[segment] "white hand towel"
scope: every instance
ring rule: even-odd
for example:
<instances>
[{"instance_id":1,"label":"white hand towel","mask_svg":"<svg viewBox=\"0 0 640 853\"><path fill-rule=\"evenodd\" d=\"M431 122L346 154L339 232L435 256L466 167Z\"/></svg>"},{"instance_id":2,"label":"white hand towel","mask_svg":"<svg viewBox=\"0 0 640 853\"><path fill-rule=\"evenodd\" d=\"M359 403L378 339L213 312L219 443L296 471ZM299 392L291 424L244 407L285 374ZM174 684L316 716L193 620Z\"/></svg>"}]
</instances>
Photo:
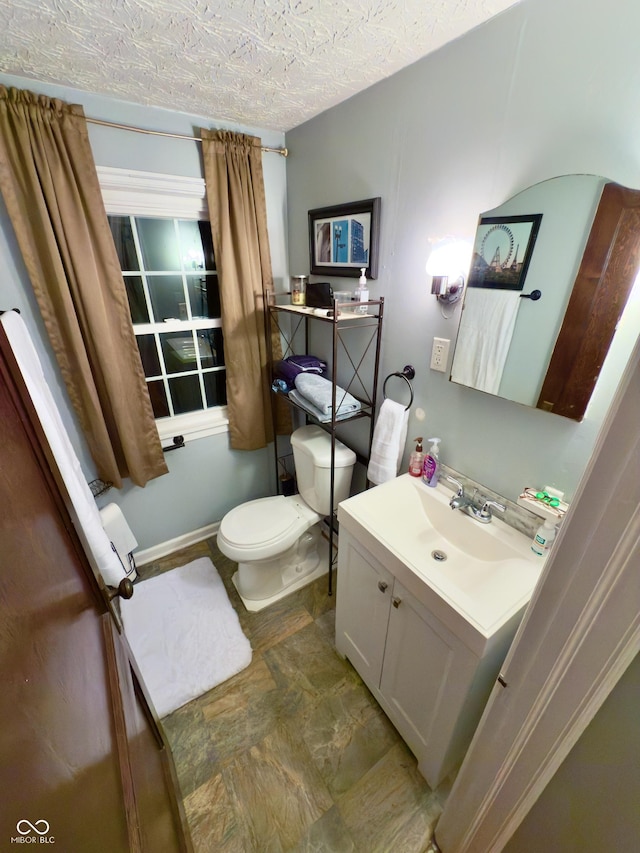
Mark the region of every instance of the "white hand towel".
<instances>
[{"instance_id":1,"label":"white hand towel","mask_svg":"<svg viewBox=\"0 0 640 853\"><path fill-rule=\"evenodd\" d=\"M125 570L111 546L109 538L103 528L98 508L83 473L77 456L62 421L57 405L47 384L40 361L25 323L21 316L14 311L6 311L0 319L12 349L66 487L77 517L77 531L87 550L93 555L96 567L107 584L117 586L125 576Z\"/></svg>"},{"instance_id":2,"label":"white hand towel","mask_svg":"<svg viewBox=\"0 0 640 853\"><path fill-rule=\"evenodd\" d=\"M456 346L451 376L452 381L493 394L498 393L504 367L513 335L520 302L519 293L514 291L500 291L483 288L468 288Z\"/></svg>"},{"instance_id":3,"label":"white hand towel","mask_svg":"<svg viewBox=\"0 0 640 853\"><path fill-rule=\"evenodd\" d=\"M404 452L408 423L408 412L403 405L389 399L385 399L381 406L374 430L370 458L367 473L368 480L377 485L397 477L400 462Z\"/></svg>"}]
</instances>

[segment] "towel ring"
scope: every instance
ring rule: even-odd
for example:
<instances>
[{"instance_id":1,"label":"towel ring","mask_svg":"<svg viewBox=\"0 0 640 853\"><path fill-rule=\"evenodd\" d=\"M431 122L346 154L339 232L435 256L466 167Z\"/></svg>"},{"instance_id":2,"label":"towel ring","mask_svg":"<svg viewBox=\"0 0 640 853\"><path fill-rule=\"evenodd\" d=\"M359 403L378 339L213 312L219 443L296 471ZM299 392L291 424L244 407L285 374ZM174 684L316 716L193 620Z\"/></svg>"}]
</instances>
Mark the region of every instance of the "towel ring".
<instances>
[{"instance_id":1,"label":"towel ring","mask_svg":"<svg viewBox=\"0 0 640 853\"><path fill-rule=\"evenodd\" d=\"M406 412L412 405L414 397L413 388L410 380L412 380L415 376L415 369L410 365L406 365L402 372L395 372L388 375L385 379L383 385L383 398L387 400L386 391L386 387L389 380L393 377L397 377L403 379L406 383L409 389L410 395L410 399L409 403L405 408Z\"/></svg>"}]
</instances>

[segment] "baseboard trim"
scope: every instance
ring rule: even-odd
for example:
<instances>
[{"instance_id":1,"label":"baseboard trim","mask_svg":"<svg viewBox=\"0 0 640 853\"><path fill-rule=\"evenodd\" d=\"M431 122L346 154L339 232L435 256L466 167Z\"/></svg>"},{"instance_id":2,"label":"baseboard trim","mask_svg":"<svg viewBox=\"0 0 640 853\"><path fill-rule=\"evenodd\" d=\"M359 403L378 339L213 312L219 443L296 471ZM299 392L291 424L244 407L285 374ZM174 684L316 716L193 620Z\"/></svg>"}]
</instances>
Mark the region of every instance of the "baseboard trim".
<instances>
[{"instance_id":1,"label":"baseboard trim","mask_svg":"<svg viewBox=\"0 0 640 853\"><path fill-rule=\"evenodd\" d=\"M134 552L134 557L137 566L142 566L164 557L176 551L202 541L217 534L221 522L216 522L158 544L149 548L139 551Z\"/></svg>"}]
</instances>

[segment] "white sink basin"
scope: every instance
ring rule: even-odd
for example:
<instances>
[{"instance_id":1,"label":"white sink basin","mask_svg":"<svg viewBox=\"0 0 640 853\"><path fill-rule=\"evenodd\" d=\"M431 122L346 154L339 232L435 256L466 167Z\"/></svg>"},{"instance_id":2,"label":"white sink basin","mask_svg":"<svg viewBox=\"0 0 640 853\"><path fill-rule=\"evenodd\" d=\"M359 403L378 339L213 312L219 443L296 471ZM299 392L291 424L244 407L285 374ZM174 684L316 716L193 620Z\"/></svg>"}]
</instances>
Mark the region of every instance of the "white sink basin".
<instances>
[{"instance_id":1,"label":"white sink basin","mask_svg":"<svg viewBox=\"0 0 640 853\"><path fill-rule=\"evenodd\" d=\"M486 524L477 521L461 510L453 510L449 504L451 494L444 494L440 488L433 489L425 486L420 479L412 478L409 482L413 488L415 497L428 525L434 532L436 539L441 540L445 551L451 546L476 560L493 562L520 557L509 536L504 536L500 525L494 527L494 521Z\"/></svg>"},{"instance_id":2,"label":"white sink basin","mask_svg":"<svg viewBox=\"0 0 640 853\"><path fill-rule=\"evenodd\" d=\"M485 637L491 636L497 628L522 610L529 600L545 561L531 551L529 538L502 522L496 513L489 524L482 524L460 510L452 510L449 503L453 493L442 484L430 489L419 479L406 474L340 503L338 515L339 522L358 535L380 562L395 560L399 579L419 596L421 587L428 586L423 599L427 606L434 607L434 594Z\"/></svg>"}]
</instances>

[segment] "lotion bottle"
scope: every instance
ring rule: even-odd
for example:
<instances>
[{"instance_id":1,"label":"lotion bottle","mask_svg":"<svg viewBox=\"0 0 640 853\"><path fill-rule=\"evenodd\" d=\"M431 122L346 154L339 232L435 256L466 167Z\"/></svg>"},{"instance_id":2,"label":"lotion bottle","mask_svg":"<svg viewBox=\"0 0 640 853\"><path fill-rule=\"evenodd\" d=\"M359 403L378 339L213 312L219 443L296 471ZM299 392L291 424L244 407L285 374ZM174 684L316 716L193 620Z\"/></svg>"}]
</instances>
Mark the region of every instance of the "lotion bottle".
<instances>
[{"instance_id":1,"label":"lotion bottle","mask_svg":"<svg viewBox=\"0 0 640 853\"><path fill-rule=\"evenodd\" d=\"M423 441L422 437L419 437L413 440L416 441L416 446L409 459L409 463L408 472L411 476L418 477L422 475L424 462Z\"/></svg>"},{"instance_id":2,"label":"lotion bottle","mask_svg":"<svg viewBox=\"0 0 640 853\"><path fill-rule=\"evenodd\" d=\"M545 519L543 524L537 530L531 545L531 550L536 554L543 557L549 550L555 538L557 530L554 522L550 519Z\"/></svg>"},{"instance_id":3,"label":"lotion bottle","mask_svg":"<svg viewBox=\"0 0 640 853\"><path fill-rule=\"evenodd\" d=\"M366 273L366 267L361 269L361 275L358 282L358 286L355 292L355 302L369 302L369 293L367 281L365 273ZM358 305L355 310L359 313L363 313L366 314L368 310L366 305Z\"/></svg>"},{"instance_id":4,"label":"lotion bottle","mask_svg":"<svg viewBox=\"0 0 640 853\"><path fill-rule=\"evenodd\" d=\"M440 438L430 438L431 446L428 453L425 457L423 467L422 479L429 487L436 487L439 479L439 448Z\"/></svg>"}]
</instances>

